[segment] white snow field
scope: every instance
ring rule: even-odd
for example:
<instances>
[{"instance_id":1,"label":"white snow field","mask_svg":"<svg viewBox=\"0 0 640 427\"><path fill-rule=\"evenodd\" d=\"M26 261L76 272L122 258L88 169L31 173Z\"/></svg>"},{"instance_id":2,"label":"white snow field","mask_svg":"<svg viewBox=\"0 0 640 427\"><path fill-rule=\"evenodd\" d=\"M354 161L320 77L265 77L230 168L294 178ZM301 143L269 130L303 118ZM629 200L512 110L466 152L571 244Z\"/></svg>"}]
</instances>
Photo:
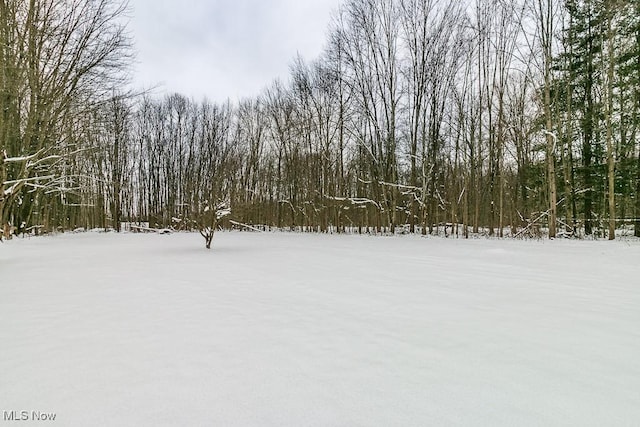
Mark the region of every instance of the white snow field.
<instances>
[{"instance_id":1,"label":"white snow field","mask_svg":"<svg viewBox=\"0 0 640 427\"><path fill-rule=\"evenodd\" d=\"M571 241L459 240L411 236L383 237L230 232L216 234L211 252L198 234L151 235L90 233L10 241L0 245L0 410L5 420L34 412L55 413L55 422L37 423L66 426L619 426L640 426L640 241ZM0 419L0 426L14 423Z\"/></svg>"}]
</instances>

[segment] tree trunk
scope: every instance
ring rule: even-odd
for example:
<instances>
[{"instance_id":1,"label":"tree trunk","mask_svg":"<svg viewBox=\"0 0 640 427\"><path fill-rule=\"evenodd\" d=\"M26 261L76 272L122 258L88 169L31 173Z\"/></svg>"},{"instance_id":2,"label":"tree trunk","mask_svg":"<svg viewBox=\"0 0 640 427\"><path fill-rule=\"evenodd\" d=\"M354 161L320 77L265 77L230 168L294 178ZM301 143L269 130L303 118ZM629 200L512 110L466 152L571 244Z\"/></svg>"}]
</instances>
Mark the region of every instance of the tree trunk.
<instances>
[{"instance_id":1,"label":"tree trunk","mask_svg":"<svg viewBox=\"0 0 640 427\"><path fill-rule=\"evenodd\" d=\"M609 227L608 240L615 240L616 211L615 200L615 171L612 121L613 109L613 85L615 61L614 48L614 34L612 26L612 12L610 9L611 5L607 1L607 42L608 48L607 95L606 126L607 163L608 171L608 197L609 219Z\"/></svg>"}]
</instances>

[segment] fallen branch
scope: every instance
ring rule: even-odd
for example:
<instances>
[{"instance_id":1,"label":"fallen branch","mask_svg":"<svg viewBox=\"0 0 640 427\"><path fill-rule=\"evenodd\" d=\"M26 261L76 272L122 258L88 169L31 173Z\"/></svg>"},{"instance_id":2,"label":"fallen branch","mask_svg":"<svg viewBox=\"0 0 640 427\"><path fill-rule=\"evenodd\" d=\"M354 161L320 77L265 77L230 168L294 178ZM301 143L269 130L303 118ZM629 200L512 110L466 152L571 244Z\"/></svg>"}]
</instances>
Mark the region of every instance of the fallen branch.
<instances>
[{"instance_id":1,"label":"fallen branch","mask_svg":"<svg viewBox=\"0 0 640 427\"><path fill-rule=\"evenodd\" d=\"M262 232L263 231L255 227L242 223L233 220L229 220L230 223L236 225L244 227L258 232Z\"/></svg>"},{"instance_id":2,"label":"fallen branch","mask_svg":"<svg viewBox=\"0 0 640 427\"><path fill-rule=\"evenodd\" d=\"M550 210L547 210L538 216L535 220L531 222L522 230L515 235L514 238L517 238L524 233L530 230L530 229L533 225L537 225L538 221L544 217L544 216L548 216Z\"/></svg>"},{"instance_id":3,"label":"fallen branch","mask_svg":"<svg viewBox=\"0 0 640 427\"><path fill-rule=\"evenodd\" d=\"M131 225L130 228L134 230L142 231L147 232L154 232L160 234L171 234L172 230L164 228L165 229L159 229L146 227Z\"/></svg>"}]
</instances>

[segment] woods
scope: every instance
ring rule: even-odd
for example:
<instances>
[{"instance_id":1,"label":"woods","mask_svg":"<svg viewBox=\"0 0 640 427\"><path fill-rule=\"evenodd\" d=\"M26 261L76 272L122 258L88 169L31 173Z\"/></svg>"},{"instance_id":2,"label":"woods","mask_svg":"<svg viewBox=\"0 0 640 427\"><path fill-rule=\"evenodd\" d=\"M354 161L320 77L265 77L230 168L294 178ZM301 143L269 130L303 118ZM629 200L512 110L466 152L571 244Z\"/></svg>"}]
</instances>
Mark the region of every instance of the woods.
<instances>
[{"instance_id":1,"label":"woods","mask_svg":"<svg viewBox=\"0 0 640 427\"><path fill-rule=\"evenodd\" d=\"M0 4L0 220L6 230L15 227L18 232L40 227L47 230L57 226L70 227L75 220L64 211L69 207L82 204L80 193L87 190L82 185L83 178L75 164L83 160L88 141L98 132L93 124L97 112L108 99L112 88L124 81L124 67L127 63L130 43L118 18L124 13L124 5L107 0L71 0L67 1L43 0L2 0Z\"/></svg>"},{"instance_id":2,"label":"woods","mask_svg":"<svg viewBox=\"0 0 640 427\"><path fill-rule=\"evenodd\" d=\"M640 106L640 5L629 0L473 0L453 3L441 0L347 0L334 16L323 55L311 61L293 57L288 80L276 80L254 98L231 103L197 102L176 93L162 98L149 95L133 96L120 90L131 56L131 45L121 21L125 5L109 0L1 0L0 220L8 234L108 227L119 231L123 222L145 222L154 227L193 228L212 204L228 206L234 221L253 226L323 232L415 233L456 235L608 237L613 240L616 230L632 230L640 237L640 151L638 117Z\"/></svg>"}]
</instances>

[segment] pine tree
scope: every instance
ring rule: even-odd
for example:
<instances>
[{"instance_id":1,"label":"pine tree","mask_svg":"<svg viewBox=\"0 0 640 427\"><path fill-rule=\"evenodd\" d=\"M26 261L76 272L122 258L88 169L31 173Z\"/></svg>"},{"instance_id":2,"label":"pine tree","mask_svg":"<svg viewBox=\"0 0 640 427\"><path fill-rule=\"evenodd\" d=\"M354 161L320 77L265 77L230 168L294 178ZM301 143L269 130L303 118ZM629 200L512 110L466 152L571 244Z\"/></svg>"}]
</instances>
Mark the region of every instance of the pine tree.
<instances>
[{"instance_id":1,"label":"pine tree","mask_svg":"<svg viewBox=\"0 0 640 427\"><path fill-rule=\"evenodd\" d=\"M601 162L602 147L599 139L602 110L598 89L601 84L603 76L597 62L602 52L602 10L600 2L596 0L569 0L566 4L569 20L569 24L565 30L565 53L557 59L558 66L562 71L559 76L559 83L555 87L565 87L565 102L558 102L557 108L564 110L556 113L564 116L568 123L565 124L565 134L570 138L574 128L578 130L577 135L580 142L580 160L579 177L581 181L576 180L576 185L580 187L576 194L581 194L585 235L591 235L594 230L594 220L593 216L594 206L599 195L597 186L598 166Z\"/></svg>"},{"instance_id":2,"label":"pine tree","mask_svg":"<svg viewBox=\"0 0 640 427\"><path fill-rule=\"evenodd\" d=\"M621 20L620 38L617 48L619 52L618 56L620 105L620 156L617 175L621 183L620 190L625 198L633 199L632 194L636 200L630 208L634 211L635 223L635 235L640 237L640 142L638 138L640 105L640 2L629 0L620 1L617 10ZM622 204L622 208L626 209L626 204ZM624 209L621 216L625 216Z\"/></svg>"}]
</instances>

